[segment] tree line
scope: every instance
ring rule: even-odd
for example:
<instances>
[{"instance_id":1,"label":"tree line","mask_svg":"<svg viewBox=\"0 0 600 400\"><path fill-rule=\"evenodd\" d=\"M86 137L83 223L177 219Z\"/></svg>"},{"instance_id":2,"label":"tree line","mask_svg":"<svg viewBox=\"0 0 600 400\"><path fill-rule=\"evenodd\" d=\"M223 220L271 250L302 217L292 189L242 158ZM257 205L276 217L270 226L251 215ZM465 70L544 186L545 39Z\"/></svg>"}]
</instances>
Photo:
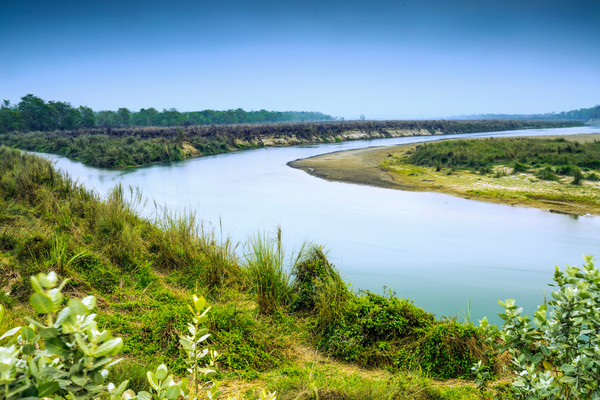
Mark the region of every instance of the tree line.
<instances>
[{"instance_id":1,"label":"tree line","mask_svg":"<svg viewBox=\"0 0 600 400\"><path fill-rule=\"evenodd\" d=\"M245 124L259 123L317 121L334 120L331 116L318 112L296 111L287 111L283 112L262 110L247 112L240 108L223 111L210 110L187 112L181 112L173 108L159 111L153 107L135 112L125 108L120 108L116 111L95 111L86 106L74 107L69 102L53 101L46 101L32 94L27 94L16 105L5 99L0 107L0 132L4 133L9 132L56 131L54 130L66 131L99 127L104 128L122 128L146 126L160 126L165 127L180 126L234 124L247 123Z\"/></svg>"},{"instance_id":2,"label":"tree line","mask_svg":"<svg viewBox=\"0 0 600 400\"><path fill-rule=\"evenodd\" d=\"M560 113L553 112L542 114L488 114L470 115L455 117L458 119L497 119L520 120L574 120L586 122L592 120L596 120L600 119L600 105L589 108L583 108L575 110L559 112Z\"/></svg>"}]
</instances>

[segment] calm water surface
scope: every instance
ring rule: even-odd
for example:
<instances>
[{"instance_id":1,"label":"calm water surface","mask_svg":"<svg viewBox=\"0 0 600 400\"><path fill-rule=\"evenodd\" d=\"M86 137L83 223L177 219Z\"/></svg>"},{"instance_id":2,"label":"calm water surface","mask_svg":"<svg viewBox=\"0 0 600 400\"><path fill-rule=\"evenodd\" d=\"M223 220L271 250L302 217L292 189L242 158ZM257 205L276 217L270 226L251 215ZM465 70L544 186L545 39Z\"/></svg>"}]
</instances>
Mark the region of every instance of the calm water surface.
<instances>
[{"instance_id":1,"label":"calm water surface","mask_svg":"<svg viewBox=\"0 0 600 400\"><path fill-rule=\"evenodd\" d=\"M365 289L381 292L383 286L392 288L399 297L409 298L418 305L438 315L453 316L464 314L470 299L472 320L486 316L492 321L499 323L497 299L513 298L530 313L544 298L544 292L553 275L554 266L582 265L582 254L600 255L600 217L585 216L577 218L531 209L473 201L436 193L418 193L324 181L285 165L289 161L335 151L445 139L439 136L389 139L251 150L118 171L87 167L62 157L50 156L58 167L99 193L104 194L118 183L139 187L150 201L177 210L192 210L208 225L218 226L221 219L224 233L241 243L238 252L242 255L244 239L258 231L272 232L281 225L288 253L298 248L303 241L311 241L328 246L332 260L355 289ZM450 138L469 137L588 133L600 132L600 126L545 130L534 130L449 136ZM154 211L153 205L144 211L148 215Z\"/></svg>"}]
</instances>

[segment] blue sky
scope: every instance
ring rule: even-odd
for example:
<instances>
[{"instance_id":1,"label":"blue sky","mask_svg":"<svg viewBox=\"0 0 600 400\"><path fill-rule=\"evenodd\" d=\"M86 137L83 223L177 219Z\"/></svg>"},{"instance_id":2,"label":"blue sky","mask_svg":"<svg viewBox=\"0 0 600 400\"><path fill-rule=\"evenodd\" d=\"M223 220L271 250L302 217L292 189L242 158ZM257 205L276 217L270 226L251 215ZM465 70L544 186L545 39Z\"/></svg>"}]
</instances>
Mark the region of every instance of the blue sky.
<instances>
[{"instance_id":1,"label":"blue sky","mask_svg":"<svg viewBox=\"0 0 600 400\"><path fill-rule=\"evenodd\" d=\"M348 119L357 119L361 113L368 118L436 118L453 115L487 113L540 113L590 107L600 103L600 0L440 1L428 0L310 1L196 1L58 0L50 2L21 0L2 5L0 16L2 54L0 58L0 98L16 102L29 92L48 100L61 100L98 109L176 108L182 111L229 108L319 111Z\"/></svg>"}]
</instances>

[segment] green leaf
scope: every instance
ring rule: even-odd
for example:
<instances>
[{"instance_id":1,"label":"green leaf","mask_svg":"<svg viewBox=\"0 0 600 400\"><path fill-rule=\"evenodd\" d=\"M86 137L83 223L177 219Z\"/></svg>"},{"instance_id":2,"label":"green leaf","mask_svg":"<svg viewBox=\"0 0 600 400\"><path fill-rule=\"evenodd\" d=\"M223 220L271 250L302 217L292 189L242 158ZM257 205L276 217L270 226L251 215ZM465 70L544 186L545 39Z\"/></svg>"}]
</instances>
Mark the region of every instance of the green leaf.
<instances>
[{"instance_id":1,"label":"green leaf","mask_svg":"<svg viewBox=\"0 0 600 400\"><path fill-rule=\"evenodd\" d=\"M0 323L1 325L4 316L4 312L5 312L4 308L0 303Z\"/></svg>"},{"instance_id":2,"label":"green leaf","mask_svg":"<svg viewBox=\"0 0 600 400\"><path fill-rule=\"evenodd\" d=\"M122 349L123 343L121 338L116 338L108 341L103 344L96 349L93 353L95 357L100 357L117 353Z\"/></svg>"},{"instance_id":3,"label":"green leaf","mask_svg":"<svg viewBox=\"0 0 600 400\"><path fill-rule=\"evenodd\" d=\"M149 393L145 391L140 391L142 392L138 392L137 395L138 400L152 400L152 395Z\"/></svg>"},{"instance_id":4,"label":"green leaf","mask_svg":"<svg viewBox=\"0 0 600 400\"><path fill-rule=\"evenodd\" d=\"M170 400L175 400L180 394L180 390L178 386L176 385L172 385L166 389L165 397Z\"/></svg>"},{"instance_id":5,"label":"green leaf","mask_svg":"<svg viewBox=\"0 0 600 400\"><path fill-rule=\"evenodd\" d=\"M54 305L51 299L47 296L39 293L34 293L30 298L30 304L38 313L47 314L52 313L54 309Z\"/></svg>"},{"instance_id":6,"label":"green leaf","mask_svg":"<svg viewBox=\"0 0 600 400\"><path fill-rule=\"evenodd\" d=\"M34 330L31 328L26 326L22 328L21 335L24 340L29 341L34 340L36 335L35 334Z\"/></svg>"},{"instance_id":7,"label":"green leaf","mask_svg":"<svg viewBox=\"0 0 600 400\"><path fill-rule=\"evenodd\" d=\"M33 355L37 349L35 345L31 344L25 344L21 349L22 353L28 355Z\"/></svg>"},{"instance_id":8,"label":"green leaf","mask_svg":"<svg viewBox=\"0 0 600 400\"><path fill-rule=\"evenodd\" d=\"M47 289L51 288L54 286L45 274L41 273L37 275L36 278L40 285Z\"/></svg>"},{"instance_id":9,"label":"green leaf","mask_svg":"<svg viewBox=\"0 0 600 400\"><path fill-rule=\"evenodd\" d=\"M49 382L43 384L38 387L38 397L41 398L48 397L54 393L59 389L59 385L58 382Z\"/></svg>"},{"instance_id":10,"label":"green leaf","mask_svg":"<svg viewBox=\"0 0 600 400\"><path fill-rule=\"evenodd\" d=\"M152 372L151 371L147 371L147 379L152 387L157 391L161 390L160 389L156 375Z\"/></svg>"},{"instance_id":11,"label":"green leaf","mask_svg":"<svg viewBox=\"0 0 600 400\"><path fill-rule=\"evenodd\" d=\"M84 316L88 314L88 310L87 308L80 300L76 299L70 299L67 304L70 310L71 315L76 316Z\"/></svg>"},{"instance_id":12,"label":"green leaf","mask_svg":"<svg viewBox=\"0 0 600 400\"><path fill-rule=\"evenodd\" d=\"M564 376L559 379L559 380L561 383L565 383L570 384L576 383L577 379L573 377L568 376Z\"/></svg>"},{"instance_id":13,"label":"green leaf","mask_svg":"<svg viewBox=\"0 0 600 400\"><path fill-rule=\"evenodd\" d=\"M60 333L58 329L54 328L47 328L40 330L40 336L45 339L49 339L53 338L58 337Z\"/></svg>"},{"instance_id":14,"label":"green leaf","mask_svg":"<svg viewBox=\"0 0 600 400\"><path fill-rule=\"evenodd\" d=\"M33 288L36 293L40 294L44 294L44 290L39 282L36 278L37 277L32 276L30 280Z\"/></svg>"},{"instance_id":15,"label":"green leaf","mask_svg":"<svg viewBox=\"0 0 600 400\"><path fill-rule=\"evenodd\" d=\"M74 374L71 378L72 382L79 386L83 387L84 386L87 384L89 379L87 377L83 377L75 375Z\"/></svg>"},{"instance_id":16,"label":"green leaf","mask_svg":"<svg viewBox=\"0 0 600 400\"><path fill-rule=\"evenodd\" d=\"M197 312L200 312L205 306L206 302L203 296L200 296L199 298L195 295L193 295L193 301Z\"/></svg>"},{"instance_id":17,"label":"green leaf","mask_svg":"<svg viewBox=\"0 0 600 400\"><path fill-rule=\"evenodd\" d=\"M88 311L92 311L96 304L96 298L93 296L88 296L84 298L80 301L84 304L88 310Z\"/></svg>"},{"instance_id":18,"label":"green leaf","mask_svg":"<svg viewBox=\"0 0 600 400\"><path fill-rule=\"evenodd\" d=\"M53 338L46 341L45 344L46 350L51 354L58 356L62 358L68 358L71 354L68 346L64 342L57 338Z\"/></svg>"},{"instance_id":19,"label":"green leaf","mask_svg":"<svg viewBox=\"0 0 600 400\"><path fill-rule=\"evenodd\" d=\"M1 340L7 337L12 336L18 332L22 328L20 327L16 327L6 332L1 336L0 335L0 340Z\"/></svg>"},{"instance_id":20,"label":"green leaf","mask_svg":"<svg viewBox=\"0 0 600 400\"><path fill-rule=\"evenodd\" d=\"M160 380L162 380L166 378L168 371L168 370L165 364L161 364L161 365L157 367L156 372L156 377Z\"/></svg>"}]
</instances>

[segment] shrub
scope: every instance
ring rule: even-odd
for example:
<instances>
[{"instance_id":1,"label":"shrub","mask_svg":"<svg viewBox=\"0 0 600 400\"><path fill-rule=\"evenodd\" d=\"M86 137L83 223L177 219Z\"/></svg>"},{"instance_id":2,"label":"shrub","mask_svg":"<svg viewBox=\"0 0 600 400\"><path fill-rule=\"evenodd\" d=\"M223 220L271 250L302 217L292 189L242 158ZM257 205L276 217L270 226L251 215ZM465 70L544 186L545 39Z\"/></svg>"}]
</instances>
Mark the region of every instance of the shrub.
<instances>
[{"instance_id":1,"label":"shrub","mask_svg":"<svg viewBox=\"0 0 600 400\"><path fill-rule=\"evenodd\" d=\"M556 175L553 170L550 166L546 166L546 167L540 170L536 175L539 179L546 180L556 181L559 179Z\"/></svg>"},{"instance_id":2,"label":"shrub","mask_svg":"<svg viewBox=\"0 0 600 400\"><path fill-rule=\"evenodd\" d=\"M588 173L590 174L586 175L584 179L590 181L596 182L600 181L600 177L598 174L594 173Z\"/></svg>"},{"instance_id":3,"label":"shrub","mask_svg":"<svg viewBox=\"0 0 600 400\"><path fill-rule=\"evenodd\" d=\"M572 182L572 184L576 185L580 185L583 178L583 174L580 168L575 167L574 169L573 167L572 173L574 178Z\"/></svg>"},{"instance_id":4,"label":"shrub","mask_svg":"<svg viewBox=\"0 0 600 400\"><path fill-rule=\"evenodd\" d=\"M553 279L558 290L552 293L552 300L538 308L533 317L533 326L527 315L521 315L523 310L511 299L498 303L506 310L499 315L505 321L500 331L500 341L493 346L500 353L508 352L512 358L513 367L517 376L512 385L515 396L523 399L542 398L565 399L595 399L600 397L599 367L600 363L600 335L600 271L595 267L591 256L584 256L585 262L583 269L568 266L564 272L556 267ZM482 322L489 334L493 330L486 321ZM487 341L494 343L491 334Z\"/></svg>"},{"instance_id":5,"label":"shrub","mask_svg":"<svg viewBox=\"0 0 600 400\"><path fill-rule=\"evenodd\" d=\"M108 330L99 331L91 311L95 306L95 299L92 295L81 300L69 299L66 307L62 307L63 297L61 292L67 281L63 281L57 288L57 275L52 271L49 275L40 274L30 279L35 292L30 298L30 304L34 310L46 316L43 322L27 318L31 325L10 329L0 339L12 338L6 347L0 347L0 397L7 400L22 397L41 398L55 396L77 400L105 395L113 399L118 399L125 389L127 381L123 382L117 387L106 382L109 368L114 364L109 356L117 354L123 346L121 338L113 338ZM0 319L5 311L0 305Z\"/></svg>"}]
</instances>

